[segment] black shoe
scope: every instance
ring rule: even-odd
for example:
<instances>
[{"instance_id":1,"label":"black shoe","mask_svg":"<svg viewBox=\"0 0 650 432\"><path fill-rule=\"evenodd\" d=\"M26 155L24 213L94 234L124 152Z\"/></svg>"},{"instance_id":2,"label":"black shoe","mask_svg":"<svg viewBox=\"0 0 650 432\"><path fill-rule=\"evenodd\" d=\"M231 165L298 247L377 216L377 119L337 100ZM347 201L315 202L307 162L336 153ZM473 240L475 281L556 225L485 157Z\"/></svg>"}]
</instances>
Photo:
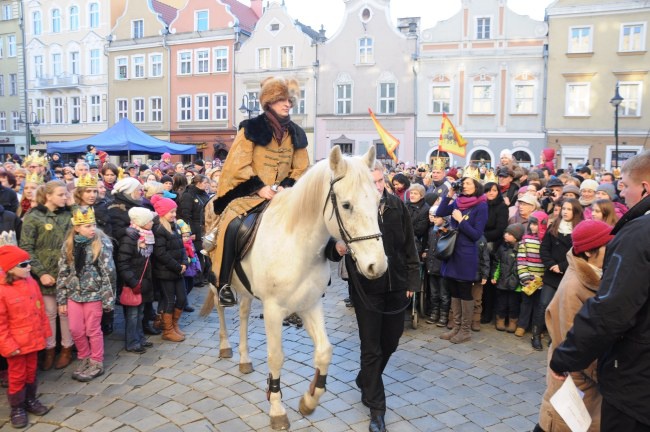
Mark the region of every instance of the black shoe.
<instances>
[{"instance_id":1,"label":"black shoe","mask_svg":"<svg viewBox=\"0 0 650 432\"><path fill-rule=\"evenodd\" d=\"M113 333L113 324L111 323L105 323L101 325L101 328L103 335L107 336Z\"/></svg>"},{"instance_id":2,"label":"black shoe","mask_svg":"<svg viewBox=\"0 0 650 432\"><path fill-rule=\"evenodd\" d=\"M187 304L184 308L184 312L190 313L195 311L195 308L192 307L188 305Z\"/></svg>"},{"instance_id":3,"label":"black shoe","mask_svg":"<svg viewBox=\"0 0 650 432\"><path fill-rule=\"evenodd\" d=\"M354 305L350 297L344 299L345 306L349 308L354 307Z\"/></svg>"},{"instance_id":4,"label":"black shoe","mask_svg":"<svg viewBox=\"0 0 650 432\"><path fill-rule=\"evenodd\" d=\"M386 432L384 417L384 412L377 412L375 413L371 412L371 417L369 427L369 432Z\"/></svg>"},{"instance_id":5,"label":"black shoe","mask_svg":"<svg viewBox=\"0 0 650 432\"><path fill-rule=\"evenodd\" d=\"M137 346L133 348L126 348L125 350L128 352L140 354L142 354L146 352L146 350L144 347L140 346Z\"/></svg>"},{"instance_id":6,"label":"black shoe","mask_svg":"<svg viewBox=\"0 0 650 432\"><path fill-rule=\"evenodd\" d=\"M149 335L160 335L162 332L154 327L152 325L149 320L143 320L143 330L144 334Z\"/></svg>"},{"instance_id":7,"label":"black shoe","mask_svg":"<svg viewBox=\"0 0 650 432\"><path fill-rule=\"evenodd\" d=\"M145 342L140 345L144 348L149 348L153 347L153 343L147 340Z\"/></svg>"},{"instance_id":8,"label":"black shoe","mask_svg":"<svg viewBox=\"0 0 650 432\"><path fill-rule=\"evenodd\" d=\"M226 285L220 289L219 294L219 302L222 307L227 307L236 306L237 302L235 297L229 285Z\"/></svg>"},{"instance_id":9,"label":"black shoe","mask_svg":"<svg viewBox=\"0 0 650 432\"><path fill-rule=\"evenodd\" d=\"M534 350L538 351L542 351L543 349L543 347L541 341L541 337L538 333L537 335L534 334L531 339L531 344Z\"/></svg>"}]
</instances>

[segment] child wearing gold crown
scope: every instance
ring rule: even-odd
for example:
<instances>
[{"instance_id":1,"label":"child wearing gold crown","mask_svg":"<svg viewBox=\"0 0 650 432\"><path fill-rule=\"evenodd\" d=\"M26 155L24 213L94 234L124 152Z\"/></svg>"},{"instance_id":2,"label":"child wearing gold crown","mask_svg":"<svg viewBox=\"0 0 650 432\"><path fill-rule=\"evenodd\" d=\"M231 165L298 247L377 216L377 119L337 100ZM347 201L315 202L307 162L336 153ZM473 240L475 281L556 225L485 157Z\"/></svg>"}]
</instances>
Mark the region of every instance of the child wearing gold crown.
<instances>
[{"instance_id":1,"label":"child wearing gold crown","mask_svg":"<svg viewBox=\"0 0 650 432\"><path fill-rule=\"evenodd\" d=\"M112 242L96 225L94 212L91 207L84 209L78 208L73 211L72 228L68 231L59 262L59 272L57 282L57 301L60 314L67 315L71 333L78 352L79 363L71 378L79 381L87 382L104 373L104 342L101 327L102 310L111 311L114 306L114 296L113 287L116 277Z\"/></svg>"},{"instance_id":2,"label":"child wearing gold crown","mask_svg":"<svg viewBox=\"0 0 650 432\"><path fill-rule=\"evenodd\" d=\"M186 271L183 275L187 294L189 299L189 294L192 290L194 286L194 278L201 273L201 266L192 238L192 233L190 225L181 219L177 219L176 223L180 229L184 247L188 258ZM193 312L194 308L190 306L188 300L184 309L185 312Z\"/></svg>"}]
</instances>

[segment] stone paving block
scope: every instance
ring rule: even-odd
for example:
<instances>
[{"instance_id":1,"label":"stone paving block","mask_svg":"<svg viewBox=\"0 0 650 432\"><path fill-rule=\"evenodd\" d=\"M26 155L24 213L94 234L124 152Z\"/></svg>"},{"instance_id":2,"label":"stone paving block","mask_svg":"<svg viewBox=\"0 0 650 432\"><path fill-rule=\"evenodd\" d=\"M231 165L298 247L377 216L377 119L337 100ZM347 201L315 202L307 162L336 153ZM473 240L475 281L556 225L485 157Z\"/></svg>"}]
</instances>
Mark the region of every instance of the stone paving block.
<instances>
[{"instance_id":1,"label":"stone paving block","mask_svg":"<svg viewBox=\"0 0 650 432\"><path fill-rule=\"evenodd\" d=\"M312 425L321 431L326 432L343 432L348 430L349 426L338 418L336 417L328 417L328 418L315 422L312 421ZM397 431L401 431L401 429L394 429Z\"/></svg>"},{"instance_id":2,"label":"stone paving block","mask_svg":"<svg viewBox=\"0 0 650 432\"><path fill-rule=\"evenodd\" d=\"M105 416L111 418L116 418L131 409L135 407L135 404L121 400L115 400L114 402L106 406L98 411Z\"/></svg>"},{"instance_id":3,"label":"stone paving block","mask_svg":"<svg viewBox=\"0 0 650 432\"><path fill-rule=\"evenodd\" d=\"M160 415L161 414L154 413L148 416L144 417L132 424L132 427L142 431L150 431L154 430L159 427L163 426L169 423L169 419Z\"/></svg>"},{"instance_id":4,"label":"stone paving block","mask_svg":"<svg viewBox=\"0 0 650 432\"><path fill-rule=\"evenodd\" d=\"M467 418L453 411L447 411L449 412L442 413L435 416L436 420L437 419L449 427L455 427L459 425L467 422L468 420Z\"/></svg>"},{"instance_id":5,"label":"stone paving block","mask_svg":"<svg viewBox=\"0 0 650 432\"><path fill-rule=\"evenodd\" d=\"M44 416L42 418L45 422L51 423L60 424L68 418L76 414L77 410L75 407L56 407L56 409L52 409Z\"/></svg>"},{"instance_id":6,"label":"stone paving block","mask_svg":"<svg viewBox=\"0 0 650 432\"><path fill-rule=\"evenodd\" d=\"M485 429L490 426L494 425L500 422L500 419L495 415L487 411L480 410L478 411L466 414L465 415L466 418L473 423Z\"/></svg>"},{"instance_id":7,"label":"stone paving block","mask_svg":"<svg viewBox=\"0 0 650 432\"><path fill-rule=\"evenodd\" d=\"M122 423L110 418L104 417L102 419L92 425L92 432L110 432L115 430L123 426Z\"/></svg>"},{"instance_id":8,"label":"stone paving block","mask_svg":"<svg viewBox=\"0 0 650 432\"><path fill-rule=\"evenodd\" d=\"M233 411L226 407L222 406L204 414L205 418L209 420L213 424L218 424L223 423L232 419L237 418L237 416Z\"/></svg>"},{"instance_id":9,"label":"stone paving block","mask_svg":"<svg viewBox=\"0 0 650 432\"><path fill-rule=\"evenodd\" d=\"M532 422L525 418L526 417L517 416L515 417L511 417L503 420L503 422L511 427L515 430L521 431L523 430L527 431L532 430L535 426L536 422Z\"/></svg>"},{"instance_id":10,"label":"stone paving block","mask_svg":"<svg viewBox=\"0 0 650 432\"><path fill-rule=\"evenodd\" d=\"M102 419L102 415L100 413L89 411L82 411L68 418L63 422L61 423L63 426L78 430L83 430L88 427Z\"/></svg>"}]
</instances>

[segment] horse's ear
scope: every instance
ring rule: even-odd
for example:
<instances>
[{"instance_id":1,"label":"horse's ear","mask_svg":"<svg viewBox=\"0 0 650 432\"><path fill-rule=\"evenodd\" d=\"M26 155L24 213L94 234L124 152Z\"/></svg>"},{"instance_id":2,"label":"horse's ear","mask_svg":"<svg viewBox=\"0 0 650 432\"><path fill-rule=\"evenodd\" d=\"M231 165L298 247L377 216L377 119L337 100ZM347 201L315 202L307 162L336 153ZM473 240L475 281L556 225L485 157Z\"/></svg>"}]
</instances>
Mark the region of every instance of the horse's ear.
<instances>
[{"instance_id":1,"label":"horse's ear","mask_svg":"<svg viewBox=\"0 0 650 432\"><path fill-rule=\"evenodd\" d=\"M345 174L347 166L345 162L341 151L340 146L336 145L331 150L329 158L330 168L334 173L337 177Z\"/></svg>"},{"instance_id":2,"label":"horse's ear","mask_svg":"<svg viewBox=\"0 0 650 432\"><path fill-rule=\"evenodd\" d=\"M368 165L371 170L375 169L374 168L376 157L376 149L374 145L369 147L368 151L363 157L364 162Z\"/></svg>"}]
</instances>

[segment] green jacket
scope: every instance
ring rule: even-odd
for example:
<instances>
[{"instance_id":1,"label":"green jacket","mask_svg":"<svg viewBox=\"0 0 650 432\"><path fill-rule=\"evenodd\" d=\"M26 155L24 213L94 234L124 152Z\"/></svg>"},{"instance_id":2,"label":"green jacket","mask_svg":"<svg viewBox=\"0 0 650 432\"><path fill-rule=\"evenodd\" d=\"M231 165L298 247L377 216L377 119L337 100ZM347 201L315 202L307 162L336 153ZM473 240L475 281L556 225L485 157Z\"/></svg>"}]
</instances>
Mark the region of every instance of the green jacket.
<instances>
[{"instance_id":1,"label":"green jacket","mask_svg":"<svg viewBox=\"0 0 650 432\"><path fill-rule=\"evenodd\" d=\"M54 212L42 205L38 205L26 214L24 218L20 242L20 247L30 254L32 262L31 272L39 284L43 295L56 295L56 284L46 287L40 283L40 277L47 273L56 279L59 272L58 263L65 237L71 225L71 213L68 206Z\"/></svg>"}]
</instances>

